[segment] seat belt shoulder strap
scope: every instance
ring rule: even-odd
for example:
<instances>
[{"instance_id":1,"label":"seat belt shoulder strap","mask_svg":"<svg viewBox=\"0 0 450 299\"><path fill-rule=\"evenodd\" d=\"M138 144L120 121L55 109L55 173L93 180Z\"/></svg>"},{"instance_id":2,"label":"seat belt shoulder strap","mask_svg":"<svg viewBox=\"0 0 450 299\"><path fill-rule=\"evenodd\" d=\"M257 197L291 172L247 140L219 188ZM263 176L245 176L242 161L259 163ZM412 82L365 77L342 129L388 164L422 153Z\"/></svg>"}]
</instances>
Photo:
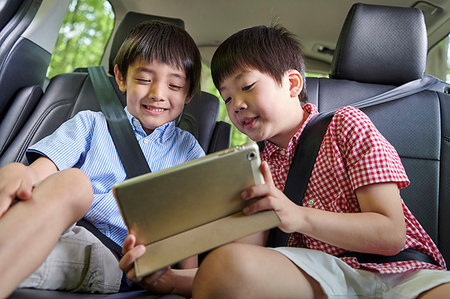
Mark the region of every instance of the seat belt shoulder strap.
<instances>
[{"instance_id":1,"label":"seat belt shoulder strap","mask_svg":"<svg viewBox=\"0 0 450 299\"><path fill-rule=\"evenodd\" d=\"M123 166L128 178L130 178L150 172L148 163L140 147L127 116L117 96L105 71L102 66L88 67L88 72L92 82L97 100L99 101L101 109L108 123L108 128Z\"/></svg>"}]
</instances>

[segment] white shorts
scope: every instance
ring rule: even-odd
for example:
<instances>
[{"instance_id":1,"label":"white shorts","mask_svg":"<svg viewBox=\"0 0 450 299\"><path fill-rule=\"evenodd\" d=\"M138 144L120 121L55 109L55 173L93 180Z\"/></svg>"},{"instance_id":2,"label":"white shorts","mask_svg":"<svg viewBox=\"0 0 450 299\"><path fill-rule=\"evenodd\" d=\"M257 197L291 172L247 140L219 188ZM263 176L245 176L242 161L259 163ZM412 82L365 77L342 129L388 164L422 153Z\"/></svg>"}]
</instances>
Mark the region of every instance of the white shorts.
<instances>
[{"instance_id":1,"label":"white shorts","mask_svg":"<svg viewBox=\"0 0 450 299\"><path fill-rule=\"evenodd\" d=\"M120 286L123 273L118 266L118 258L97 238L93 234L83 227L72 225L63 234L48 257L38 269L19 285L19 288L33 288L53 290L62 290L76 292L84 292L115 293L119 291Z\"/></svg>"},{"instance_id":2,"label":"white shorts","mask_svg":"<svg viewBox=\"0 0 450 299\"><path fill-rule=\"evenodd\" d=\"M415 298L422 293L444 283L450 282L450 272L437 270L418 270L395 274L383 274L362 270L354 269L338 258L320 251L302 248L285 247L271 248L283 254L314 279L319 282L324 292L331 298L382 298L384 299Z\"/></svg>"}]
</instances>

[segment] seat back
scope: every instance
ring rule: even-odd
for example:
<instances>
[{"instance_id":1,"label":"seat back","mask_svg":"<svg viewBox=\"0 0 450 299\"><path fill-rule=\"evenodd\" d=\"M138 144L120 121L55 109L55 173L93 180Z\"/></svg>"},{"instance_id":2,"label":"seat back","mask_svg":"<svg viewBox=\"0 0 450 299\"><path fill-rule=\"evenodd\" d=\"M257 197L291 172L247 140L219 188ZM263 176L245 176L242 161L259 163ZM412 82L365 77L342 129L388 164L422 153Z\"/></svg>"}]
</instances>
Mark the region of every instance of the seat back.
<instances>
[{"instance_id":1,"label":"seat back","mask_svg":"<svg viewBox=\"0 0 450 299\"><path fill-rule=\"evenodd\" d=\"M51 79L45 92L33 112L12 142L0 157L0 166L15 161L27 163L25 156L26 149L32 144L50 134L64 122L82 110L100 111L100 106L96 98L91 81L85 69L79 69L72 73L61 74ZM204 92L199 92L193 98L190 103L186 105L177 125L193 134L197 139L204 150L208 153L229 147L231 135L231 125L218 121L220 101L216 97ZM125 38L126 34L123 34L122 30L129 31L134 25L129 25L134 19L134 24L141 22L143 15L133 13L127 15L121 23L128 24L123 28L118 26L117 33ZM110 76L110 81L123 105L125 106L126 100L125 95L119 90L114 77ZM116 56L117 49L112 48L110 61ZM147 19L154 19L156 16L147 16ZM133 18L138 15L138 19Z\"/></svg>"},{"instance_id":2,"label":"seat back","mask_svg":"<svg viewBox=\"0 0 450 299\"><path fill-rule=\"evenodd\" d=\"M361 100L377 95L413 80L423 78L427 52L426 28L423 15L419 9L356 4L352 7L343 26L334 56L330 78L307 78L307 84L309 101L317 105L320 111L330 111L346 105L351 105ZM447 261L450 261L450 186L450 95L445 92L450 86L444 84L443 92L426 90L386 103L367 107L362 109L371 119L379 130L396 149L401 159L411 183L408 187L401 190L401 195L408 207L438 246Z\"/></svg>"},{"instance_id":3,"label":"seat back","mask_svg":"<svg viewBox=\"0 0 450 299\"><path fill-rule=\"evenodd\" d=\"M28 27L36 14L41 4L40 0L23 0L16 3L12 8L17 9L14 14L4 26L0 33L0 90L2 90L0 97L0 121L8 111L13 99L15 95L21 88L36 85L42 86L50 58L50 54L32 41L22 36L24 32ZM17 7L17 3L21 4Z\"/></svg>"},{"instance_id":4,"label":"seat back","mask_svg":"<svg viewBox=\"0 0 450 299\"><path fill-rule=\"evenodd\" d=\"M24 124L35 107L42 94L46 78L46 73L51 55L51 50L54 45L62 19L58 13L54 13L49 17L43 18L47 11L61 12L66 10L69 0L53 0L44 2L40 0L3 0L0 6L0 26L4 25L0 30L0 88L2 92L0 96L0 156L13 141L20 129ZM43 29L46 33L45 37L40 36Z\"/></svg>"}]
</instances>

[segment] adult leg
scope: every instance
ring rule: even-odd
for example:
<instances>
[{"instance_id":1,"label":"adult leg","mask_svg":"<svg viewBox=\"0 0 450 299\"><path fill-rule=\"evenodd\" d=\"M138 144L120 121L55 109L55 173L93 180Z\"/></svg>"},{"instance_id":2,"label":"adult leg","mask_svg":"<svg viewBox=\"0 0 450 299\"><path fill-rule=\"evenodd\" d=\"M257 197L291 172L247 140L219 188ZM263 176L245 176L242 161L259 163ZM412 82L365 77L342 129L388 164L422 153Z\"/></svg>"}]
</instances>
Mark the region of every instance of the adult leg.
<instances>
[{"instance_id":1,"label":"adult leg","mask_svg":"<svg viewBox=\"0 0 450 299\"><path fill-rule=\"evenodd\" d=\"M319 298L326 296L318 283L279 252L255 245L239 243L232 243L217 249L208 255L202 263L194 280L193 298L291 298Z\"/></svg>"},{"instance_id":2,"label":"adult leg","mask_svg":"<svg viewBox=\"0 0 450 299\"><path fill-rule=\"evenodd\" d=\"M5 297L9 294L29 275L43 262L54 246L65 229L84 215L90 207L93 197L91 183L85 174L77 169L69 169L55 173L37 185L33 191L32 199L25 201L20 201L9 209L0 220L0 297Z\"/></svg>"}]
</instances>

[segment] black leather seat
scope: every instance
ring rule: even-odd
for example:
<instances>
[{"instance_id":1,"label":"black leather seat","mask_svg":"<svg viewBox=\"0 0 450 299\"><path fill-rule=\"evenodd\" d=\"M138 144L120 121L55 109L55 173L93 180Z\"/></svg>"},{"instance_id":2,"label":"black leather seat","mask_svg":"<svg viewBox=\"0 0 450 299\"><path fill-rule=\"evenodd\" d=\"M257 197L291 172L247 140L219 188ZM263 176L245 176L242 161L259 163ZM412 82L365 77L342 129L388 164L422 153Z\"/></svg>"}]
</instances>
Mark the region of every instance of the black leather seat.
<instances>
[{"instance_id":1,"label":"black leather seat","mask_svg":"<svg viewBox=\"0 0 450 299\"><path fill-rule=\"evenodd\" d=\"M46 71L50 60L51 54L29 39L23 36L24 31L29 27L41 4L40 0L10 0L8 1L2 1L2 5L0 13L0 46L0 89L2 92L0 95L0 154L5 150L15 137L21 127L36 104L42 93L42 87L45 80Z\"/></svg>"},{"instance_id":2,"label":"black leather seat","mask_svg":"<svg viewBox=\"0 0 450 299\"><path fill-rule=\"evenodd\" d=\"M330 78L307 78L309 101L317 105L320 111L329 111L377 95L413 80L423 78L427 53L427 39L425 22L421 11L417 9L356 4L350 11L341 32L333 61ZM438 246L448 263L450 259L450 97L448 93L450 86L443 83L441 91L425 90L390 102L369 107L362 109L371 119L380 131L397 150L411 182L410 186L401 190L401 194L406 204Z\"/></svg>"}]
</instances>

